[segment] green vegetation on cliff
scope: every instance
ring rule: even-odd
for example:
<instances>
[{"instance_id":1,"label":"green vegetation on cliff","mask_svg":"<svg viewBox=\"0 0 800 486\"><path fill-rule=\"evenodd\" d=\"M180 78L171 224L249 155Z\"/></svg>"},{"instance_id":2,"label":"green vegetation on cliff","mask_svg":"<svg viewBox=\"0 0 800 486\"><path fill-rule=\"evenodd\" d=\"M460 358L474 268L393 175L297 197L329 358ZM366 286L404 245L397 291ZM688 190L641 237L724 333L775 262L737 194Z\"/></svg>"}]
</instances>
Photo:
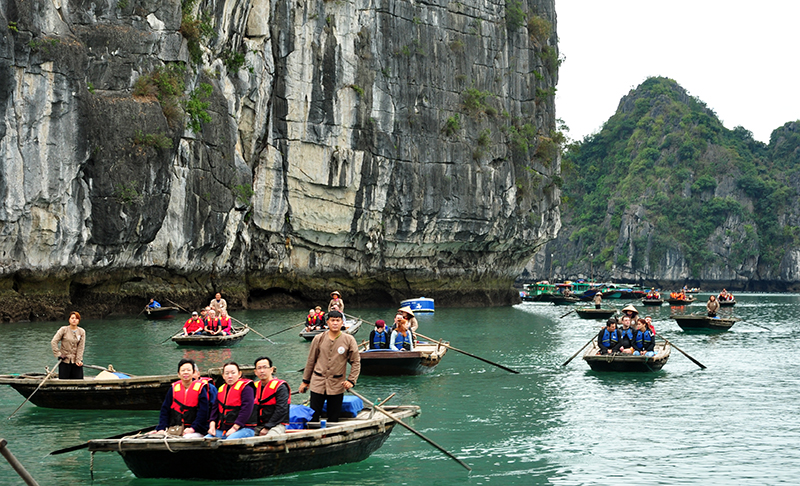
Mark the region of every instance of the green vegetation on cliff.
<instances>
[{"instance_id":1,"label":"green vegetation on cliff","mask_svg":"<svg viewBox=\"0 0 800 486\"><path fill-rule=\"evenodd\" d=\"M694 278L700 278L703 269L710 266L737 271L746 261L756 259L760 273L775 273L787 246L798 243L800 228L781 219L797 190L792 182L800 173L800 136L794 122L774 131L769 146L755 140L745 128L726 129L713 111L701 101L691 96L672 79L651 77L621 100L618 110L597 133L572 146L564 157L565 229L582 260L592 254L594 269L624 267L641 275L663 273L668 251L683 255Z\"/></svg>"}]
</instances>

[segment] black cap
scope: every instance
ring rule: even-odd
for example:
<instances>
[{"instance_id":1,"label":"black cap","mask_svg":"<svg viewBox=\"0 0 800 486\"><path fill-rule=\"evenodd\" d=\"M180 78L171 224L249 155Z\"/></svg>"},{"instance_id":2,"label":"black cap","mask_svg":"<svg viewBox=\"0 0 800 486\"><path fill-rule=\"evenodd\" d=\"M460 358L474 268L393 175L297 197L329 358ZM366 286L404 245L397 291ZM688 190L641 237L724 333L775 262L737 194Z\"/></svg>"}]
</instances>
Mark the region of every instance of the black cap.
<instances>
[{"instance_id":1,"label":"black cap","mask_svg":"<svg viewBox=\"0 0 800 486\"><path fill-rule=\"evenodd\" d=\"M328 318L334 317L339 318L343 318L343 314L340 312L335 310L328 313Z\"/></svg>"}]
</instances>

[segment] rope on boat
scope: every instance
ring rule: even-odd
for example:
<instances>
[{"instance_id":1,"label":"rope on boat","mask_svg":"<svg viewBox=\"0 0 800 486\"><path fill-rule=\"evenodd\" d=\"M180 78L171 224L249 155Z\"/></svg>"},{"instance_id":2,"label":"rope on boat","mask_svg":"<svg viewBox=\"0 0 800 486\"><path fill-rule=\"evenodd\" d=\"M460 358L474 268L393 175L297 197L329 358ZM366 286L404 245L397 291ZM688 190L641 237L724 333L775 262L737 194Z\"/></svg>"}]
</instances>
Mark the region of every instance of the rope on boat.
<instances>
[{"instance_id":1,"label":"rope on boat","mask_svg":"<svg viewBox=\"0 0 800 486\"><path fill-rule=\"evenodd\" d=\"M94 456L96 451L92 451L90 454L90 476L93 482L94 477L93 474Z\"/></svg>"},{"instance_id":2,"label":"rope on boat","mask_svg":"<svg viewBox=\"0 0 800 486\"><path fill-rule=\"evenodd\" d=\"M174 453L177 451L174 451L170 448L168 438L169 440L169 435L167 434L166 433L163 440L164 442L164 444L168 451L172 453Z\"/></svg>"}]
</instances>

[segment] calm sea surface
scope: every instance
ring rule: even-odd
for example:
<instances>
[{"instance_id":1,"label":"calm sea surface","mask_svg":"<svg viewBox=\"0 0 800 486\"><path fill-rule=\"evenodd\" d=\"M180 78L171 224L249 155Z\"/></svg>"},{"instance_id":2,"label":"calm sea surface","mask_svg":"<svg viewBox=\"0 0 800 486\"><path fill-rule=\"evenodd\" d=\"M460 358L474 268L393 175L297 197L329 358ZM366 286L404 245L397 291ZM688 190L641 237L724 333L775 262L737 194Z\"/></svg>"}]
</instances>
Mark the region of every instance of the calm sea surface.
<instances>
[{"instance_id":1,"label":"calm sea surface","mask_svg":"<svg viewBox=\"0 0 800 486\"><path fill-rule=\"evenodd\" d=\"M449 340L453 346L521 371L517 376L451 350L432 374L416 377L361 377L357 390L372 400L396 392L389 404L417 404L423 413L410 424L473 467L472 474L403 428L397 427L383 447L364 462L280 477L238 482L244 484L414 485L655 484L800 484L800 367L797 359L800 334L800 294L737 294L738 303L731 313L744 319L727 332L713 335L684 333L669 317L671 307L637 308L653 314L657 330L708 368L704 371L675 350L663 371L650 374L605 374L592 372L579 356L565 367L561 365L597 332L600 322L562 315L573 307L528 303L509 308L437 310L435 315L419 315L421 333ZM309 345L293 330L273 337L274 345L251 334L242 342L227 349L185 349L163 342L183 321L148 322L140 318L83 321L89 339L84 362L135 374L174 374L179 358L195 358L203 370L231 359L248 364L264 353L275 360L280 376L297 388ZM47 409L27 404L10 420L6 419L24 398L6 385L0 388L0 437L7 439L9 448L42 485L90 484L90 454L85 450L49 457L50 451L157 423L158 411L70 411ZM62 322L3 324L0 328L0 373L40 371L54 362L48 343ZM199 482L136 479L116 453L97 453L94 459L94 485L124 485L207 484ZM303 321L305 313L290 311L234 312L234 316L266 335ZM347 309L369 321L392 318L392 309ZM22 484L9 465L0 458L0 485ZM701 312L703 303L686 307L687 312ZM368 327L356 336L359 341L368 338ZM628 301L606 301L620 308Z\"/></svg>"}]
</instances>

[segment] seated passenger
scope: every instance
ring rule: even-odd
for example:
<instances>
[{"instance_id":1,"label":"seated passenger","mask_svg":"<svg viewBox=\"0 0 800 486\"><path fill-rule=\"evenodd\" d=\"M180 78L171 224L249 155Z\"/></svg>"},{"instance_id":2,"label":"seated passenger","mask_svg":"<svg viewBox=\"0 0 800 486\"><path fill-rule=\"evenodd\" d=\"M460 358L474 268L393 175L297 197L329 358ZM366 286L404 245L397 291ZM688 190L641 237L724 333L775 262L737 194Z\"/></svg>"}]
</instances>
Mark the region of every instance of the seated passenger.
<instances>
[{"instance_id":1,"label":"seated passenger","mask_svg":"<svg viewBox=\"0 0 800 486\"><path fill-rule=\"evenodd\" d=\"M209 418L211 410L215 407L218 390L212 378L202 377L198 366L194 363L194 370L193 379L201 381L206 384L206 388L208 398L209 408ZM206 427L208 425L206 422Z\"/></svg>"},{"instance_id":2,"label":"seated passenger","mask_svg":"<svg viewBox=\"0 0 800 486\"><path fill-rule=\"evenodd\" d=\"M232 327L231 318L224 309L220 311L220 315L219 319L221 326L223 335L229 335L233 333Z\"/></svg>"},{"instance_id":3,"label":"seated passenger","mask_svg":"<svg viewBox=\"0 0 800 486\"><path fill-rule=\"evenodd\" d=\"M208 311L206 319L205 318L204 334L211 336L218 335L222 333L222 325L220 319L216 315L216 313L213 309Z\"/></svg>"},{"instance_id":4,"label":"seated passenger","mask_svg":"<svg viewBox=\"0 0 800 486\"><path fill-rule=\"evenodd\" d=\"M368 345L369 345L369 349L389 349L389 335L386 331L384 320L377 320L375 323L375 329L370 334Z\"/></svg>"},{"instance_id":5,"label":"seated passenger","mask_svg":"<svg viewBox=\"0 0 800 486\"><path fill-rule=\"evenodd\" d=\"M648 316L644 317L647 324L647 328L654 337L656 333L653 323L652 325L652 317L648 315Z\"/></svg>"},{"instance_id":6,"label":"seated passenger","mask_svg":"<svg viewBox=\"0 0 800 486\"><path fill-rule=\"evenodd\" d=\"M633 343L634 349L633 355L638 356L643 354L646 356L654 356L655 339L649 329L646 319L639 319L638 321Z\"/></svg>"},{"instance_id":7,"label":"seated passenger","mask_svg":"<svg viewBox=\"0 0 800 486\"><path fill-rule=\"evenodd\" d=\"M223 367L223 378L225 382L218 391L216 403L211 412L207 438L237 439L254 436L254 428L256 424L256 412L254 404L255 394L255 387L252 380L244 378L238 364L234 362L228 362Z\"/></svg>"},{"instance_id":8,"label":"seated passenger","mask_svg":"<svg viewBox=\"0 0 800 486\"><path fill-rule=\"evenodd\" d=\"M306 319L306 325L303 332L308 332L314 330L317 325L317 315L315 309L310 309Z\"/></svg>"},{"instance_id":9,"label":"seated passenger","mask_svg":"<svg viewBox=\"0 0 800 486\"><path fill-rule=\"evenodd\" d=\"M197 334L203 331L205 324L203 320L199 316L196 311L192 313L191 318L186 321L183 327L183 336L193 335Z\"/></svg>"},{"instance_id":10,"label":"seated passenger","mask_svg":"<svg viewBox=\"0 0 800 486\"><path fill-rule=\"evenodd\" d=\"M619 337L619 352L626 354L633 354L634 329L631 326L631 318L627 315L622 316L622 328L617 330Z\"/></svg>"},{"instance_id":11,"label":"seated passenger","mask_svg":"<svg viewBox=\"0 0 800 486\"><path fill-rule=\"evenodd\" d=\"M209 405L208 390L205 382L198 380L194 380L195 364L192 359L181 359L178 365L179 380L173 383L168 391L162 406L157 427L149 434L164 433L182 436L186 438L199 438L208 432Z\"/></svg>"},{"instance_id":12,"label":"seated passenger","mask_svg":"<svg viewBox=\"0 0 800 486\"><path fill-rule=\"evenodd\" d=\"M390 349L397 351L413 351L414 348L413 343L414 340L412 331L410 331L408 321L401 317L397 322L397 329L392 332L390 338Z\"/></svg>"},{"instance_id":13,"label":"seated passenger","mask_svg":"<svg viewBox=\"0 0 800 486\"><path fill-rule=\"evenodd\" d=\"M620 339L618 331L616 329L616 319L612 317L607 320L606 327L600 330L597 339L599 350L598 354L602 355L615 353L619 351L619 341Z\"/></svg>"},{"instance_id":14,"label":"seated passenger","mask_svg":"<svg viewBox=\"0 0 800 486\"><path fill-rule=\"evenodd\" d=\"M256 419L255 435L266 436L274 436L285 432L290 420L290 401L291 392L288 383L283 380L273 377L275 369L270 358L266 357L259 357L254 363L256 374L260 380L256 383L255 399Z\"/></svg>"}]
</instances>

